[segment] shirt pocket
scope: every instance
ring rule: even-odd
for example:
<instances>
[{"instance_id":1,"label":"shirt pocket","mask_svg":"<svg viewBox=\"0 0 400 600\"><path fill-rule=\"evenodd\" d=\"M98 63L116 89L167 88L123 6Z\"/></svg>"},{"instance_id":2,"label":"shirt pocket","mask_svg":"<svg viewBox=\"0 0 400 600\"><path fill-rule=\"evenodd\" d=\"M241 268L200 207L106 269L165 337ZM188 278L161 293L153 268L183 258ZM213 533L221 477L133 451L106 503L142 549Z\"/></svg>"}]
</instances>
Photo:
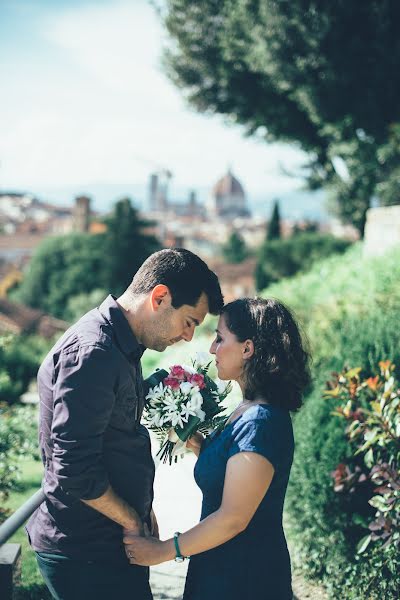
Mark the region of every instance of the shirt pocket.
<instances>
[{"instance_id":1,"label":"shirt pocket","mask_svg":"<svg viewBox=\"0 0 400 600\"><path fill-rule=\"evenodd\" d=\"M128 390L123 388L117 392L116 400L110 421L110 426L123 431L130 432L134 430L136 426L137 416L139 410L137 397L133 390Z\"/></svg>"}]
</instances>

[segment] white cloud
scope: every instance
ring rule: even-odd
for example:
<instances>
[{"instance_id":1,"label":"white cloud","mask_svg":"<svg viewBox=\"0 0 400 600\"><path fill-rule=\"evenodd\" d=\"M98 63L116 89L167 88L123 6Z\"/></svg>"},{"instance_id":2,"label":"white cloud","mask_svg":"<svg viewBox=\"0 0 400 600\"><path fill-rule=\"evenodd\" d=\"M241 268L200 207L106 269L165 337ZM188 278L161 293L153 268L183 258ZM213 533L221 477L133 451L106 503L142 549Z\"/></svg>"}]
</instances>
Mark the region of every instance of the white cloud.
<instances>
[{"instance_id":1,"label":"white cloud","mask_svg":"<svg viewBox=\"0 0 400 600\"><path fill-rule=\"evenodd\" d=\"M240 128L227 128L219 117L209 118L184 109L181 96L160 71L159 60L162 31L152 8L142 0L122 1L72 5L66 10L50 13L40 24L40 31L49 53L42 69L39 57L31 72L16 73L14 81L10 81L8 97L14 100L6 112L7 120L0 115L0 125L3 133L0 139L0 153L3 182L23 186L45 183L49 185L86 182L144 182L156 163L172 169L177 185L190 186L211 185L231 163L247 190L253 192L270 189L277 192L295 188L296 182L279 174L279 161L291 166L301 163L302 153L281 145L268 146L249 139L242 139Z\"/></svg>"}]
</instances>

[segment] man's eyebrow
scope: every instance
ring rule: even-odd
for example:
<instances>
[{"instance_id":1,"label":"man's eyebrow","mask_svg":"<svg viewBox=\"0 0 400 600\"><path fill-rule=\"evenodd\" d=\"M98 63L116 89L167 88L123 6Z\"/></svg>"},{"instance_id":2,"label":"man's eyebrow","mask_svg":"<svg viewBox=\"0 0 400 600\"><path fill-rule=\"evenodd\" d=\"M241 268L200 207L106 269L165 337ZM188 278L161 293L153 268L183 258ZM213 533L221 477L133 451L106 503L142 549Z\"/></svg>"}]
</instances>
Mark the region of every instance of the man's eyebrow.
<instances>
[{"instance_id":1,"label":"man's eyebrow","mask_svg":"<svg viewBox=\"0 0 400 600\"><path fill-rule=\"evenodd\" d=\"M196 326L199 326L200 322L195 318L189 315L189 318L194 322Z\"/></svg>"}]
</instances>

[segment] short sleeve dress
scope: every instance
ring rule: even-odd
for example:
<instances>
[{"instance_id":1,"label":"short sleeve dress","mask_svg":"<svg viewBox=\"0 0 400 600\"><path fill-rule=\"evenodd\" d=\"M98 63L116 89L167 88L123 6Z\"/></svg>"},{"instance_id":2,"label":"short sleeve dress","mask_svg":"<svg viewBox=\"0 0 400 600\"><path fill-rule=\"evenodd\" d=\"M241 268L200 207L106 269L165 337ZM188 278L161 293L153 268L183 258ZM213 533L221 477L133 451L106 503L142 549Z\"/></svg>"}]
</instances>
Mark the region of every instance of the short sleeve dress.
<instances>
[{"instance_id":1,"label":"short sleeve dress","mask_svg":"<svg viewBox=\"0 0 400 600\"><path fill-rule=\"evenodd\" d=\"M213 432L205 441L194 470L195 479L203 494L201 521L221 506L226 466L229 458L239 452L255 452L267 458L274 467L275 471L271 484L247 528L231 540L211 550L195 555L190 559L183 600L292 600L290 559L282 524L283 505L293 458L294 446L292 425L289 412L281 408L257 403L222 430Z\"/></svg>"}]
</instances>

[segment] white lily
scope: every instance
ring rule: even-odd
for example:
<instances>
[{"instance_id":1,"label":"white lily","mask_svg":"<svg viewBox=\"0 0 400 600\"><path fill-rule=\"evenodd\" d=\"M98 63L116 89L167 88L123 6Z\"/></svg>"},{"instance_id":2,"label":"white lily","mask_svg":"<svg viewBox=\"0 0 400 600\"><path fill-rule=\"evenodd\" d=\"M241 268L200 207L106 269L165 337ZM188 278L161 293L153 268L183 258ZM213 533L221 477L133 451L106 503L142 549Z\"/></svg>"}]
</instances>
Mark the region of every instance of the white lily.
<instances>
[{"instance_id":1,"label":"white lily","mask_svg":"<svg viewBox=\"0 0 400 600\"><path fill-rule=\"evenodd\" d=\"M160 398L164 393L164 387L161 381L158 385L151 388L146 396L146 400L156 400Z\"/></svg>"},{"instance_id":2,"label":"white lily","mask_svg":"<svg viewBox=\"0 0 400 600\"><path fill-rule=\"evenodd\" d=\"M170 415L170 418L172 426L175 427L178 425L181 427L184 425L181 414L175 412Z\"/></svg>"},{"instance_id":3,"label":"white lily","mask_svg":"<svg viewBox=\"0 0 400 600\"><path fill-rule=\"evenodd\" d=\"M196 411L196 415L200 420L202 423L205 420L206 414L203 410L199 409Z\"/></svg>"},{"instance_id":4,"label":"white lily","mask_svg":"<svg viewBox=\"0 0 400 600\"><path fill-rule=\"evenodd\" d=\"M184 394L186 395L190 393L193 387L194 387L192 383L188 382L182 382L180 385L180 391Z\"/></svg>"},{"instance_id":5,"label":"white lily","mask_svg":"<svg viewBox=\"0 0 400 600\"><path fill-rule=\"evenodd\" d=\"M228 385L228 382L222 380L217 378L215 381L217 388L219 394L223 394L225 391Z\"/></svg>"},{"instance_id":6,"label":"white lily","mask_svg":"<svg viewBox=\"0 0 400 600\"><path fill-rule=\"evenodd\" d=\"M191 407L195 410L201 409L203 402L203 398L200 392L198 391L193 394L192 393L191 399L189 403Z\"/></svg>"},{"instance_id":7,"label":"white lily","mask_svg":"<svg viewBox=\"0 0 400 600\"><path fill-rule=\"evenodd\" d=\"M188 402L187 404L182 407L181 412L182 419L186 422L187 422L190 416L197 416L196 414L196 410L191 404L191 402Z\"/></svg>"},{"instance_id":8,"label":"white lily","mask_svg":"<svg viewBox=\"0 0 400 600\"><path fill-rule=\"evenodd\" d=\"M199 367L206 367L211 361L211 357L209 353L205 352L197 352L196 355L195 359L196 363Z\"/></svg>"}]
</instances>

